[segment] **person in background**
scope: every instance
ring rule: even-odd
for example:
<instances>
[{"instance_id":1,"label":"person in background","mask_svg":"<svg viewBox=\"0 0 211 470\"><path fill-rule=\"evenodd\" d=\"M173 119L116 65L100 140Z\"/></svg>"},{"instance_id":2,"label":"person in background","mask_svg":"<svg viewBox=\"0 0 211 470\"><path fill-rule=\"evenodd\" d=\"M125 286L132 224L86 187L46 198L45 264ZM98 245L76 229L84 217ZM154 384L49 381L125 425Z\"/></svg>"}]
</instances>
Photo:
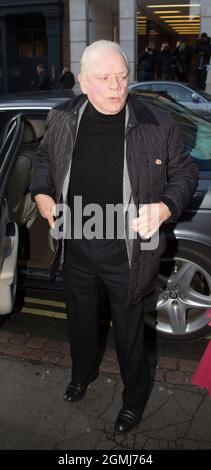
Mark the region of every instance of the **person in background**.
<instances>
[{"instance_id":1,"label":"person in background","mask_svg":"<svg viewBox=\"0 0 211 470\"><path fill-rule=\"evenodd\" d=\"M175 50L172 53L172 71L171 78L172 80L176 79L179 81L184 82L188 82L190 70L192 54L193 54L193 47L188 45L185 38L182 38L178 41L177 41Z\"/></svg>"},{"instance_id":2,"label":"person in background","mask_svg":"<svg viewBox=\"0 0 211 470\"><path fill-rule=\"evenodd\" d=\"M208 66L210 62L211 52L211 41L207 34L208 33L203 32L200 36L195 46L194 51L197 57L195 67L195 85L198 89L205 90L206 86L206 82L208 70Z\"/></svg>"},{"instance_id":3,"label":"person in background","mask_svg":"<svg viewBox=\"0 0 211 470\"><path fill-rule=\"evenodd\" d=\"M145 49L145 50L140 56L138 61L141 68L140 76L140 80L143 81L147 81L154 80L155 76L155 68L157 60L157 55L153 43L149 43L149 44Z\"/></svg>"},{"instance_id":4,"label":"person in background","mask_svg":"<svg viewBox=\"0 0 211 470\"><path fill-rule=\"evenodd\" d=\"M144 300L154 288L160 265L160 257L166 247L165 236L162 225L170 218L173 222L178 219L189 202L197 185L197 168L189 155L178 128L170 115L164 109L157 109L137 97L128 94L129 65L126 55L117 43L100 39L87 47L81 58L78 80L83 93L52 109L48 116L48 127L38 148L34 164L32 180L32 194L43 217L47 220L54 234L58 232L57 247L51 269L56 272L60 263L63 267L64 289L67 308L72 364L72 377L65 390L64 399L72 403L83 399L89 384L99 375L100 355L99 332L99 288L102 282L109 296L117 356L123 383L122 404L115 423L115 430L121 433L131 431L141 420L149 395L150 387L150 373L144 329ZM69 216L64 216L63 235L60 230L59 215L61 208L64 213L68 209ZM148 245L155 234L159 235L156 244Z\"/></svg>"},{"instance_id":5,"label":"person in background","mask_svg":"<svg viewBox=\"0 0 211 470\"><path fill-rule=\"evenodd\" d=\"M75 84L75 79L74 75L71 71L69 66L67 65L65 65L59 78L59 87L65 90L72 90Z\"/></svg>"},{"instance_id":6,"label":"person in background","mask_svg":"<svg viewBox=\"0 0 211 470\"><path fill-rule=\"evenodd\" d=\"M164 41L161 46L161 48L158 57L160 66L161 74L161 79L164 80L170 80L171 74L171 70L172 56L169 43L165 41Z\"/></svg>"},{"instance_id":7,"label":"person in background","mask_svg":"<svg viewBox=\"0 0 211 470\"><path fill-rule=\"evenodd\" d=\"M46 90L51 89L51 81L49 73L45 71L43 64L38 64L36 68L36 69L38 76L38 89L41 90Z\"/></svg>"}]
</instances>

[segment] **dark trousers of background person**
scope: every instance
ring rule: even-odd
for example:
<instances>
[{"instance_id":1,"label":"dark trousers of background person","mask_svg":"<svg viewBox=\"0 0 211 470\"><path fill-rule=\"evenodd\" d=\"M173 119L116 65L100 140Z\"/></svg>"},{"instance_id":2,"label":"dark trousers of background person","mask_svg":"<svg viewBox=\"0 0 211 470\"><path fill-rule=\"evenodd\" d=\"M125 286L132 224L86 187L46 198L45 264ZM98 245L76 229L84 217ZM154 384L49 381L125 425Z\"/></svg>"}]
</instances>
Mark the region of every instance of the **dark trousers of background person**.
<instances>
[{"instance_id":1,"label":"dark trousers of background person","mask_svg":"<svg viewBox=\"0 0 211 470\"><path fill-rule=\"evenodd\" d=\"M124 240L89 240L83 239L81 240L67 240L66 245L64 269L64 278L65 298L67 306L71 356L72 360L72 380L76 383L88 384L95 375L99 367L100 348L99 343L99 282L103 282L108 293L111 309L111 315L114 331L116 349L122 378L124 386L123 395L123 403L126 408L144 409L149 393L150 380L149 375L148 353L144 337L143 302L130 307L127 303L127 298L129 278L129 266L126 248Z\"/></svg>"},{"instance_id":2,"label":"dark trousers of background person","mask_svg":"<svg viewBox=\"0 0 211 470\"><path fill-rule=\"evenodd\" d=\"M206 86L207 70L207 69L204 65L203 68L200 68L196 66L195 71L195 85L198 89L205 90Z\"/></svg>"},{"instance_id":3,"label":"dark trousers of background person","mask_svg":"<svg viewBox=\"0 0 211 470\"><path fill-rule=\"evenodd\" d=\"M189 75L189 70L185 69L182 69L182 68L175 65L173 65L170 72L169 76L169 80L176 80L182 82L186 82L187 84Z\"/></svg>"},{"instance_id":4,"label":"dark trousers of background person","mask_svg":"<svg viewBox=\"0 0 211 470\"><path fill-rule=\"evenodd\" d=\"M154 72L148 71L141 71L140 74L140 80L143 81L149 81L154 80Z\"/></svg>"}]
</instances>

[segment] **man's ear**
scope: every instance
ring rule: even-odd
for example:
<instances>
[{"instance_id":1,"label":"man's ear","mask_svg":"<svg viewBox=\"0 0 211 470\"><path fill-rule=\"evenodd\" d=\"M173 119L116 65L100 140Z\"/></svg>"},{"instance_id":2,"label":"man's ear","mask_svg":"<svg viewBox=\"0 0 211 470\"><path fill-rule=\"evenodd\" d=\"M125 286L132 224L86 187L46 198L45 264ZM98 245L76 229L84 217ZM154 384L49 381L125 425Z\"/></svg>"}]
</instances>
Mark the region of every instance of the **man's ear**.
<instances>
[{"instance_id":1,"label":"man's ear","mask_svg":"<svg viewBox=\"0 0 211 470\"><path fill-rule=\"evenodd\" d=\"M83 74L79 73L77 77L78 80L80 85L81 91L85 94L87 94L87 83L86 76Z\"/></svg>"}]
</instances>

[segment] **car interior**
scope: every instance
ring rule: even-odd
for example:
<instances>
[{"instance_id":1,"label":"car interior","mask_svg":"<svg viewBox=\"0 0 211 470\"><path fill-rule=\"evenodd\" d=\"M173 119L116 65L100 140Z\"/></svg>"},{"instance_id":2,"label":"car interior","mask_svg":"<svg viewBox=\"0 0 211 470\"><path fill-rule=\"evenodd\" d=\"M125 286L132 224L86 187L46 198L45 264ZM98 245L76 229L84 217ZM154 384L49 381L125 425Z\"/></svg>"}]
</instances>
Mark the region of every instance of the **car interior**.
<instances>
[{"instance_id":1,"label":"car interior","mask_svg":"<svg viewBox=\"0 0 211 470\"><path fill-rule=\"evenodd\" d=\"M24 121L23 137L16 162L12 172L9 184L7 197L9 216L17 225L19 229L19 240L18 265L28 268L48 268L52 255L52 245L49 240L49 231L47 223L39 214L36 204L31 197L30 187L32 170L36 149L44 134L45 130L45 120L39 119L28 119Z\"/></svg>"}]
</instances>

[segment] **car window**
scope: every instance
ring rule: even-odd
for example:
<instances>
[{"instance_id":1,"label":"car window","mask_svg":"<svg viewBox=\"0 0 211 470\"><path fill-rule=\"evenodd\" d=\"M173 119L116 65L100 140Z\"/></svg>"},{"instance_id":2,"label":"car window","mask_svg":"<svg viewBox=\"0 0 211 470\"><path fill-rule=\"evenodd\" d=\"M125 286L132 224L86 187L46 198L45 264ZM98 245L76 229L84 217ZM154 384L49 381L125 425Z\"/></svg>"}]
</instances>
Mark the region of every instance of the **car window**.
<instances>
[{"instance_id":1,"label":"car window","mask_svg":"<svg viewBox=\"0 0 211 470\"><path fill-rule=\"evenodd\" d=\"M134 85L130 86L129 84L129 89L132 93L140 90L140 91L144 90L142 91L152 91L153 84L151 83L139 83L136 85Z\"/></svg>"},{"instance_id":2,"label":"car window","mask_svg":"<svg viewBox=\"0 0 211 470\"><path fill-rule=\"evenodd\" d=\"M211 169L211 123L205 121L195 120L191 120L180 115L173 113L172 114L179 125L185 140L190 150L191 156L198 160L199 169Z\"/></svg>"},{"instance_id":3,"label":"car window","mask_svg":"<svg viewBox=\"0 0 211 470\"><path fill-rule=\"evenodd\" d=\"M148 97L144 97L145 100L149 101L155 105L163 108L169 111L176 122L179 126L185 142L192 156L196 161L198 165L200 170L211 170L211 122L207 121L191 112L184 107L175 103L169 101L165 98L161 96L152 98Z\"/></svg>"},{"instance_id":4,"label":"car window","mask_svg":"<svg viewBox=\"0 0 211 470\"><path fill-rule=\"evenodd\" d=\"M17 115L17 110L13 111L0 111L0 148L2 147L3 141L6 134L6 132L7 126L11 119L16 115Z\"/></svg>"},{"instance_id":5,"label":"car window","mask_svg":"<svg viewBox=\"0 0 211 470\"><path fill-rule=\"evenodd\" d=\"M141 90L148 91L152 91L153 87L153 85L151 83L147 84L149 83L145 84L147 83L143 84L139 84L135 86L133 86L130 88L132 91Z\"/></svg>"},{"instance_id":6,"label":"car window","mask_svg":"<svg viewBox=\"0 0 211 470\"><path fill-rule=\"evenodd\" d=\"M11 121L9 126L7 130L8 130L7 134L3 142L2 143L0 150L0 170L1 168L3 163L9 153L13 140L17 124L17 121L15 120L13 121Z\"/></svg>"},{"instance_id":7,"label":"car window","mask_svg":"<svg viewBox=\"0 0 211 470\"><path fill-rule=\"evenodd\" d=\"M193 92L189 90L185 87L180 86L176 84L154 83L152 86L153 91L161 92L165 92L167 93L177 101L188 102L192 102L192 96Z\"/></svg>"}]
</instances>

